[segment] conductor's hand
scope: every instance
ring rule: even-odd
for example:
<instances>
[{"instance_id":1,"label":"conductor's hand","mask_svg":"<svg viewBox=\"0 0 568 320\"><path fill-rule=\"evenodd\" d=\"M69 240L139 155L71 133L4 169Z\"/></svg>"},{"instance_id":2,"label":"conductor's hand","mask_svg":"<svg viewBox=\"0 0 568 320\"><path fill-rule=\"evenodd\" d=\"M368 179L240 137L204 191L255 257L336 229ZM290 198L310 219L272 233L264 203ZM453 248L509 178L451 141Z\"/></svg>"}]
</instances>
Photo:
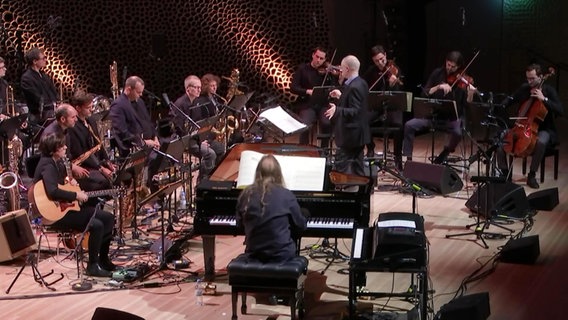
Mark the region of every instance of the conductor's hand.
<instances>
[{"instance_id":1,"label":"conductor's hand","mask_svg":"<svg viewBox=\"0 0 568 320\"><path fill-rule=\"evenodd\" d=\"M336 109L336 105L333 103L329 103L329 108L324 112L325 118L326 116L329 120L330 119L334 116Z\"/></svg>"},{"instance_id":2,"label":"conductor's hand","mask_svg":"<svg viewBox=\"0 0 568 320\"><path fill-rule=\"evenodd\" d=\"M81 190L76 193L76 200L82 203L86 202L88 200L88 196L87 195L84 191Z\"/></svg>"},{"instance_id":3,"label":"conductor's hand","mask_svg":"<svg viewBox=\"0 0 568 320\"><path fill-rule=\"evenodd\" d=\"M336 89L332 90L329 94L329 98L338 99L341 97L341 91L339 89Z\"/></svg>"}]
</instances>

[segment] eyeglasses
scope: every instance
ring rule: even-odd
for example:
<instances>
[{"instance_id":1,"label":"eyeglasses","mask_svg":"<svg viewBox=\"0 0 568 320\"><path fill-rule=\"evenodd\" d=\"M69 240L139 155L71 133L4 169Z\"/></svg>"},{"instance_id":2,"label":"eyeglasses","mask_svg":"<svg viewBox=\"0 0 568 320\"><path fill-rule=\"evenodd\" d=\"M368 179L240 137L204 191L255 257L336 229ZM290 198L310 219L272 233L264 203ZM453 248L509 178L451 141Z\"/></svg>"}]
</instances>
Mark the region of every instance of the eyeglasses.
<instances>
[{"instance_id":1,"label":"eyeglasses","mask_svg":"<svg viewBox=\"0 0 568 320\"><path fill-rule=\"evenodd\" d=\"M188 85L188 87L195 88L195 89L199 89L199 90L203 87L199 86L193 85Z\"/></svg>"}]
</instances>

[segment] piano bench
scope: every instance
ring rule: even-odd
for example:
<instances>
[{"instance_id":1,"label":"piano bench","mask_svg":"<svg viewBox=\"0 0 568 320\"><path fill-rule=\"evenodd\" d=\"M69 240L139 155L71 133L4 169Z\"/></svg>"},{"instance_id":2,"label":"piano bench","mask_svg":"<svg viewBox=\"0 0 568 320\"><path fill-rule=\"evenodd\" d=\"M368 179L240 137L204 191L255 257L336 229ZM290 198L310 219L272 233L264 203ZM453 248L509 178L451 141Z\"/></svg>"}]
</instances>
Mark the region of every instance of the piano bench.
<instances>
[{"instance_id":1,"label":"piano bench","mask_svg":"<svg viewBox=\"0 0 568 320\"><path fill-rule=\"evenodd\" d=\"M291 312L291 319L302 319L304 314L303 298L304 288L304 283L308 268L308 260L302 256L298 256L285 262L273 263L263 263L257 260L249 258L247 254L241 254L230 262L227 267L227 270L232 293L232 320L238 319L236 311L237 307L238 293L241 293L242 297L241 313L246 315L246 293L265 292L280 296L289 297ZM298 310L298 317L296 317L296 310Z\"/></svg>"}]
</instances>

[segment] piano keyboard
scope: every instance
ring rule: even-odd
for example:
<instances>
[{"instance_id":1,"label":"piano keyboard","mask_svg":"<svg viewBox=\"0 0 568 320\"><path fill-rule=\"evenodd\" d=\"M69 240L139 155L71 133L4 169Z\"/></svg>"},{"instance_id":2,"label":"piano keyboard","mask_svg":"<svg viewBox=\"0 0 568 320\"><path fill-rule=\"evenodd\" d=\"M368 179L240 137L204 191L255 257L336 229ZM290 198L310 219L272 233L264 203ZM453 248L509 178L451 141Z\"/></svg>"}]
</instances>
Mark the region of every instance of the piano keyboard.
<instances>
[{"instance_id":1,"label":"piano keyboard","mask_svg":"<svg viewBox=\"0 0 568 320\"><path fill-rule=\"evenodd\" d=\"M313 217L308 219L307 226L308 229L352 229L354 228L354 219L348 218L335 218L317 217ZM209 220L209 225L220 226L227 226L236 227L236 218L233 216L215 216Z\"/></svg>"}]
</instances>

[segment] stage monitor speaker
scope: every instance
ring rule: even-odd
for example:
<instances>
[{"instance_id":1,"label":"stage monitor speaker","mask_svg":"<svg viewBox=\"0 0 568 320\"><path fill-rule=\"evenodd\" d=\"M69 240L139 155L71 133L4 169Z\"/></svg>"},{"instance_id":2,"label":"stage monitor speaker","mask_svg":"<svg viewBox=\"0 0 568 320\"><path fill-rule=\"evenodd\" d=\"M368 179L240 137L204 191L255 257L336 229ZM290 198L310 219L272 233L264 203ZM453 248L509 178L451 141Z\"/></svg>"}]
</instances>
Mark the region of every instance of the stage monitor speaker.
<instances>
[{"instance_id":1,"label":"stage monitor speaker","mask_svg":"<svg viewBox=\"0 0 568 320\"><path fill-rule=\"evenodd\" d=\"M539 244L539 239L538 235L529 236L517 239L512 239L508 241L501 251L499 261L509 263L530 264L534 264L538 257L540 253Z\"/></svg>"},{"instance_id":2,"label":"stage monitor speaker","mask_svg":"<svg viewBox=\"0 0 568 320\"><path fill-rule=\"evenodd\" d=\"M420 185L421 186L440 194L444 195L459 191L463 188L463 182L456 172L447 166L442 165L422 163L418 162L408 161L405 166L403 174L405 177Z\"/></svg>"},{"instance_id":3,"label":"stage monitor speaker","mask_svg":"<svg viewBox=\"0 0 568 320\"><path fill-rule=\"evenodd\" d=\"M473 294L460 297L453 300L444 305L440 309L440 320L484 320L489 317L490 313L489 292L483 292L481 293Z\"/></svg>"},{"instance_id":4,"label":"stage monitor speaker","mask_svg":"<svg viewBox=\"0 0 568 320\"><path fill-rule=\"evenodd\" d=\"M484 216L498 216L524 218L530 209L524 188L511 182L504 183L493 183L485 184L480 188L476 189L472 196L467 200L465 206L472 211Z\"/></svg>"},{"instance_id":5,"label":"stage monitor speaker","mask_svg":"<svg viewBox=\"0 0 568 320\"><path fill-rule=\"evenodd\" d=\"M26 212L24 209L6 213L0 217L0 262L11 260L24 254L28 251L36 249L36 239Z\"/></svg>"},{"instance_id":6,"label":"stage monitor speaker","mask_svg":"<svg viewBox=\"0 0 568 320\"><path fill-rule=\"evenodd\" d=\"M530 208L535 210L552 211L559 203L559 198L558 187L538 191L531 194L527 196Z\"/></svg>"},{"instance_id":7,"label":"stage monitor speaker","mask_svg":"<svg viewBox=\"0 0 568 320\"><path fill-rule=\"evenodd\" d=\"M97 307L91 319L92 320L145 320L141 317L128 312L122 311L120 310L101 307Z\"/></svg>"}]
</instances>

